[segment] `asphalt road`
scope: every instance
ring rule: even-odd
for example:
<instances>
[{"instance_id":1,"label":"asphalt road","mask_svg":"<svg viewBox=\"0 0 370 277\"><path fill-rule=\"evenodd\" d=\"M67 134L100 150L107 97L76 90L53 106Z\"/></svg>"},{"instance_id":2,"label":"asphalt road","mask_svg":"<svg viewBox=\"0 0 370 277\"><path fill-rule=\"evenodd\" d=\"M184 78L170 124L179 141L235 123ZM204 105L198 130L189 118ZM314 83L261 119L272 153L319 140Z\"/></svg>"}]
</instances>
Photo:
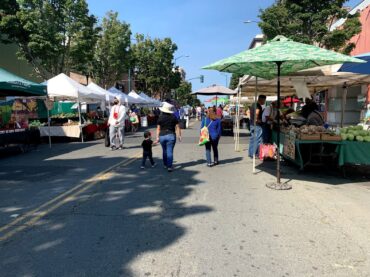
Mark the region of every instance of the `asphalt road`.
<instances>
[{"instance_id":1,"label":"asphalt road","mask_svg":"<svg viewBox=\"0 0 370 277\"><path fill-rule=\"evenodd\" d=\"M203 147L196 146L198 126L184 131L184 141L175 146L175 172L169 173L160 166L140 170L140 148L141 134L127 138L127 150L110 152L103 146L101 141L88 143L58 144L51 151L45 146L26 154L0 160L0 276L223 276L370 276L370 182L361 179L349 180L324 171L300 173L293 167L283 165L283 175L294 187L289 191L274 191L266 188L265 183L274 181L274 163L258 163L256 175L251 173L252 164L246 153L248 138L242 138L242 152L234 152L233 137L223 137L220 145L221 165L211 168L205 166ZM154 151L156 160L160 162L160 150L157 146Z\"/></svg>"}]
</instances>

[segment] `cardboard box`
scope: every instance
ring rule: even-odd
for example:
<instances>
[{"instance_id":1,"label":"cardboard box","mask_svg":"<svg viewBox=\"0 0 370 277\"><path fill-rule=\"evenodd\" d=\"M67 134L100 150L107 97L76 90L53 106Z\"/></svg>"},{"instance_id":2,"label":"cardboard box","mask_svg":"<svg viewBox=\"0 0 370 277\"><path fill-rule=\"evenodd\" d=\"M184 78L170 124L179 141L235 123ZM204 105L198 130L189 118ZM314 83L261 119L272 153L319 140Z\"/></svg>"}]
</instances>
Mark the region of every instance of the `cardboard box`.
<instances>
[{"instance_id":1,"label":"cardboard box","mask_svg":"<svg viewBox=\"0 0 370 277\"><path fill-rule=\"evenodd\" d=\"M318 133L316 134L300 134L298 138L301 140L319 140L321 139L321 135Z\"/></svg>"},{"instance_id":2,"label":"cardboard box","mask_svg":"<svg viewBox=\"0 0 370 277\"><path fill-rule=\"evenodd\" d=\"M340 135L330 134L322 133L321 136L321 140L324 141L340 141L342 140Z\"/></svg>"}]
</instances>

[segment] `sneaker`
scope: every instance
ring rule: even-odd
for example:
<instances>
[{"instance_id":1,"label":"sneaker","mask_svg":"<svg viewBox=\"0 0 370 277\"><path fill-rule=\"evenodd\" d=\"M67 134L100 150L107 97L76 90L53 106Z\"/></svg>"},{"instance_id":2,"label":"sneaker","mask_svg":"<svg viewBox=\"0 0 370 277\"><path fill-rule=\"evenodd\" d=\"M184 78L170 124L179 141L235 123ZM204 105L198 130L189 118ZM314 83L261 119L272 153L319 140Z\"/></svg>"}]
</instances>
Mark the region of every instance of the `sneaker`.
<instances>
[{"instance_id":1,"label":"sneaker","mask_svg":"<svg viewBox=\"0 0 370 277\"><path fill-rule=\"evenodd\" d=\"M212 167L213 164L207 164L207 167Z\"/></svg>"},{"instance_id":2,"label":"sneaker","mask_svg":"<svg viewBox=\"0 0 370 277\"><path fill-rule=\"evenodd\" d=\"M212 164L216 166L219 165L219 162L217 161Z\"/></svg>"},{"instance_id":3,"label":"sneaker","mask_svg":"<svg viewBox=\"0 0 370 277\"><path fill-rule=\"evenodd\" d=\"M142 169L145 169L145 167L143 166L139 167Z\"/></svg>"},{"instance_id":4,"label":"sneaker","mask_svg":"<svg viewBox=\"0 0 370 277\"><path fill-rule=\"evenodd\" d=\"M172 172L173 170L172 166L171 168L170 166L167 170L168 172Z\"/></svg>"},{"instance_id":5,"label":"sneaker","mask_svg":"<svg viewBox=\"0 0 370 277\"><path fill-rule=\"evenodd\" d=\"M124 148L121 144L118 148L118 150L123 150Z\"/></svg>"},{"instance_id":6,"label":"sneaker","mask_svg":"<svg viewBox=\"0 0 370 277\"><path fill-rule=\"evenodd\" d=\"M117 150L116 149L116 147L115 146L111 146L111 151Z\"/></svg>"},{"instance_id":7,"label":"sneaker","mask_svg":"<svg viewBox=\"0 0 370 277\"><path fill-rule=\"evenodd\" d=\"M156 167L157 164L155 162L152 166L152 168Z\"/></svg>"}]
</instances>

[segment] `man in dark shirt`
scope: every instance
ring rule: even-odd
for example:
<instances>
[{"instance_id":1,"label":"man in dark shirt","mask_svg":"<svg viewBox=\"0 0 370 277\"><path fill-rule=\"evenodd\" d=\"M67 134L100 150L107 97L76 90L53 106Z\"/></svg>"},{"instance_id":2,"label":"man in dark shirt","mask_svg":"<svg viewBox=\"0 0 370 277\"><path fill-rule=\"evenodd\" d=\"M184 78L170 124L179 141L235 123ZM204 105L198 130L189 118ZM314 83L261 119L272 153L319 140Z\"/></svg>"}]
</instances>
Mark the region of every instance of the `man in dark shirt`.
<instances>
[{"instance_id":1,"label":"man in dark shirt","mask_svg":"<svg viewBox=\"0 0 370 277\"><path fill-rule=\"evenodd\" d=\"M262 142L262 116L263 110L262 106L265 105L266 100L266 96L264 95L259 95L257 103L257 105L252 105L250 109L250 117L251 125L250 129L251 133L249 148L249 157L251 158L256 154L258 155L259 150L259 146ZM253 123L256 122L255 124Z\"/></svg>"},{"instance_id":2,"label":"man in dark shirt","mask_svg":"<svg viewBox=\"0 0 370 277\"><path fill-rule=\"evenodd\" d=\"M143 155L141 169L144 169L145 167L146 159L149 158L152 167L155 167L155 165L156 165L153 159L152 152L152 148L153 142L151 139L151 133L147 131L145 132L144 133L144 139L142 143L143 153Z\"/></svg>"}]
</instances>

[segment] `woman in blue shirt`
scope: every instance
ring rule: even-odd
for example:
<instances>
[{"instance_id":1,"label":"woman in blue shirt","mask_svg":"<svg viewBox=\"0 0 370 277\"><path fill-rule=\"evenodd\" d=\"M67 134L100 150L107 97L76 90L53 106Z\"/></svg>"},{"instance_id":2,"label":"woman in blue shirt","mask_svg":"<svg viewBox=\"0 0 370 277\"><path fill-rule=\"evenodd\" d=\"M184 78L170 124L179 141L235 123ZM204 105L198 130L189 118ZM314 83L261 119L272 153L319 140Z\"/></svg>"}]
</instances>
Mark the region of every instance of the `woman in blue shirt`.
<instances>
[{"instance_id":1,"label":"woman in blue shirt","mask_svg":"<svg viewBox=\"0 0 370 277\"><path fill-rule=\"evenodd\" d=\"M205 145L206 152L207 166L210 167L213 165L219 165L218 146L219 140L221 136L222 129L221 128L221 121L217 116L215 112L211 107L209 110L208 108L207 116L202 120L201 127L207 126L209 131L209 135L210 141L207 143ZM211 147L213 150L214 157L214 161L212 164L211 153Z\"/></svg>"}]
</instances>

